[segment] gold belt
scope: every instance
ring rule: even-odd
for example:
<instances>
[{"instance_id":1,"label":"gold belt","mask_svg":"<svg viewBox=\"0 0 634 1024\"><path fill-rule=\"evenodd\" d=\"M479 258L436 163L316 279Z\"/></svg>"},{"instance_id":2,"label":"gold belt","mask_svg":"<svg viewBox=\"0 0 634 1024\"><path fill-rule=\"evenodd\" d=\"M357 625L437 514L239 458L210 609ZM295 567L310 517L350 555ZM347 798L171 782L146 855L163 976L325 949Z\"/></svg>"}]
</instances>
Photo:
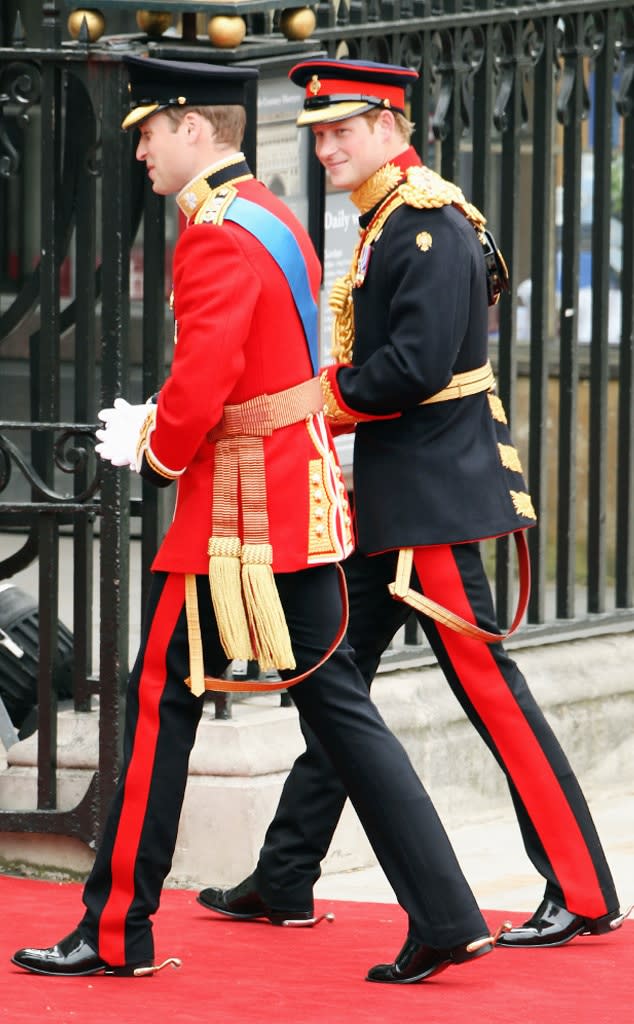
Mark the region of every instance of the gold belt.
<instances>
[{"instance_id":1,"label":"gold belt","mask_svg":"<svg viewBox=\"0 0 634 1024\"><path fill-rule=\"evenodd\" d=\"M495 377L489 360L483 366L467 371L453 375L449 383L446 387L427 398L419 404L426 405L451 400L458 399L493 389L495 385Z\"/></svg>"}]
</instances>

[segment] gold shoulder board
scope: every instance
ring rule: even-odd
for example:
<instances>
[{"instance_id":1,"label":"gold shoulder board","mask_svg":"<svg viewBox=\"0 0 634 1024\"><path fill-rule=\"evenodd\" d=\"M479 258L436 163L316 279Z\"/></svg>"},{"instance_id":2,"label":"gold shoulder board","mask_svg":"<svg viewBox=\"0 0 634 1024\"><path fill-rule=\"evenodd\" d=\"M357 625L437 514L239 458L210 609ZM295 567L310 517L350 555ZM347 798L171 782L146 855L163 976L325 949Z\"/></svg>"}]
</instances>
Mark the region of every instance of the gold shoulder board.
<instances>
[{"instance_id":1,"label":"gold shoulder board","mask_svg":"<svg viewBox=\"0 0 634 1024\"><path fill-rule=\"evenodd\" d=\"M203 223L221 225L228 209L231 203L237 195L237 189L230 185L220 187L213 191L205 201L197 212L194 218L194 223L198 224Z\"/></svg>"}]
</instances>

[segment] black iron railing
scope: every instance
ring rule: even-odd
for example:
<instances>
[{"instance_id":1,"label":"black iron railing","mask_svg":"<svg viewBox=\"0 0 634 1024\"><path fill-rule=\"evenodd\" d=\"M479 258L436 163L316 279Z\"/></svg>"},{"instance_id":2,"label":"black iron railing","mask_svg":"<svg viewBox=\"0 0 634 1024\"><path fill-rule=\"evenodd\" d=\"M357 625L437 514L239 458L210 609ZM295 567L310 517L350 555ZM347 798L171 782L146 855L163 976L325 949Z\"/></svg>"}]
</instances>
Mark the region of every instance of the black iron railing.
<instances>
[{"instance_id":1,"label":"black iron railing","mask_svg":"<svg viewBox=\"0 0 634 1024\"><path fill-rule=\"evenodd\" d=\"M38 810L0 811L0 830L72 833L89 842L98 836L117 772L123 690L128 668L130 535L140 538L143 587L168 514L164 497L123 472L98 466L93 450L96 412L120 394L137 400L159 388L169 360L169 255L176 227L170 207L154 196L134 162L131 141L118 128L127 101L122 55L132 49L167 57L256 62L261 68L260 93L282 96L288 68L299 57L316 52L411 64L421 72L410 102L416 143L426 162L457 182L487 216L510 265L513 285L491 319L492 351L500 389L524 463L540 523L530 534L534 588L525 632L548 637L572 628L590 633L634 621L634 119L634 5L616 0L505 3L500 0L404 0L317 4L313 37L288 40L281 30L280 7L251 4L244 43L222 50L197 30L195 9L212 15L222 4L153 2L152 7L183 12L180 27L172 36L140 33L127 0L104 0L105 21L116 16L117 35L90 40L87 23L73 41L66 30L67 7L45 2L33 42L25 29L26 16L0 23L0 363L0 535L0 581L38 566ZM70 812L57 810L56 695L52 682L61 580L72 578L73 698L77 711L97 707L100 718L98 769L82 802ZM325 261L326 281L340 240L327 215L337 197L323 191L323 177L311 154L302 162L300 194L293 196ZM515 574L507 543L487 549L502 625L511 619ZM265 113L252 94L246 152L253 167L263 154ZM415 627L385 658L385 666L423 655ZM60 572L60 537L71 544L72 572ZM292 119L284 137L294 151ZM99 587L92 585L95 545ZM265 124L275 145L275 119Z\"/></svg>"}]
</instances>

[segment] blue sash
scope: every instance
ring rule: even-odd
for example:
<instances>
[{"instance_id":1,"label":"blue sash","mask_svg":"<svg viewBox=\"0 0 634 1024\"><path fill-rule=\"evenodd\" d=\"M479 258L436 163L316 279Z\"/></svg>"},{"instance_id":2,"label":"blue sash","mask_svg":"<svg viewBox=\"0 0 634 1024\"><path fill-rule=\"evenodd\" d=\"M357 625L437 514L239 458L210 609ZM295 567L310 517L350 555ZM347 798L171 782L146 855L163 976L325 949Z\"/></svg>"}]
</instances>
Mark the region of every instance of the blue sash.
<instances>
[{"instance_id":1,"label":"blue sash","mask_svg":"<svg viewBox=\"0 0 634 1024\"><path fill-rule=\"evenodd\" d=\"M290 229L276 216L261 206L241 197L236 197L231 203L223 219L233 221L254 235L272 256L286 277L303 327L313 370L315 374L319 366L318 341L318 310L311 293L305 261L296 238Z\"/></svg>"}]
</instances>

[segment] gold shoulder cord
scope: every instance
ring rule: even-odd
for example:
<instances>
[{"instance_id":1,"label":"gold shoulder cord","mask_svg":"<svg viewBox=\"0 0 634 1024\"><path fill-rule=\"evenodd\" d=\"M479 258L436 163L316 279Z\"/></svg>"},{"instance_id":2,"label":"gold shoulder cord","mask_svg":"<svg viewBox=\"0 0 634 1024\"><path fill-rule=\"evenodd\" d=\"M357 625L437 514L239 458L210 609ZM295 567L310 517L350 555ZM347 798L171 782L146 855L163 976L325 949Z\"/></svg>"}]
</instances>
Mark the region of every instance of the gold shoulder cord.
<instances>
[{"instance_id":1,"label":"gold shoulder cord","mask_svg":"<svg viewBox=\"0 0 634 1024\"><path fill-rule=\"evenodd\" d=\"M351 363L354 340L354 325L352 293L358 270L359 258L363 248L370 245L377 239L390 215L403 204L420 209L432 209L450 205L456 206L473 226L481 241L486 220L477 208L468 202L458 186L446 180L426 166L415 166L408 169L405 180L388 197L360 237L353 254L350 271L334 281L328 301L334 315L332 338L332 356L336 362ZM391 184L391 178L381 180ZM381 174L383 168L376 174Z\"/></svg>"},{"instance_id":2,"label":"gold shoulder cord","mask_svg":"<svg viewBox=\"0 0 634 1024\"><path fill-rule=\"evenodd\" d=\"M354 342L354 323L352 294L354 282L357 276L360 253L364 247L372 244L380 234L388 217L400 206L404 204L405 200L398 189L381 207L366 229L361 234L353 254L350 271L344 276L334 281L329 298L329 305L334 314L332 341L332 355L336 362L350 363L352 359L352 350Z\"/></svg>"}]
</instances>

